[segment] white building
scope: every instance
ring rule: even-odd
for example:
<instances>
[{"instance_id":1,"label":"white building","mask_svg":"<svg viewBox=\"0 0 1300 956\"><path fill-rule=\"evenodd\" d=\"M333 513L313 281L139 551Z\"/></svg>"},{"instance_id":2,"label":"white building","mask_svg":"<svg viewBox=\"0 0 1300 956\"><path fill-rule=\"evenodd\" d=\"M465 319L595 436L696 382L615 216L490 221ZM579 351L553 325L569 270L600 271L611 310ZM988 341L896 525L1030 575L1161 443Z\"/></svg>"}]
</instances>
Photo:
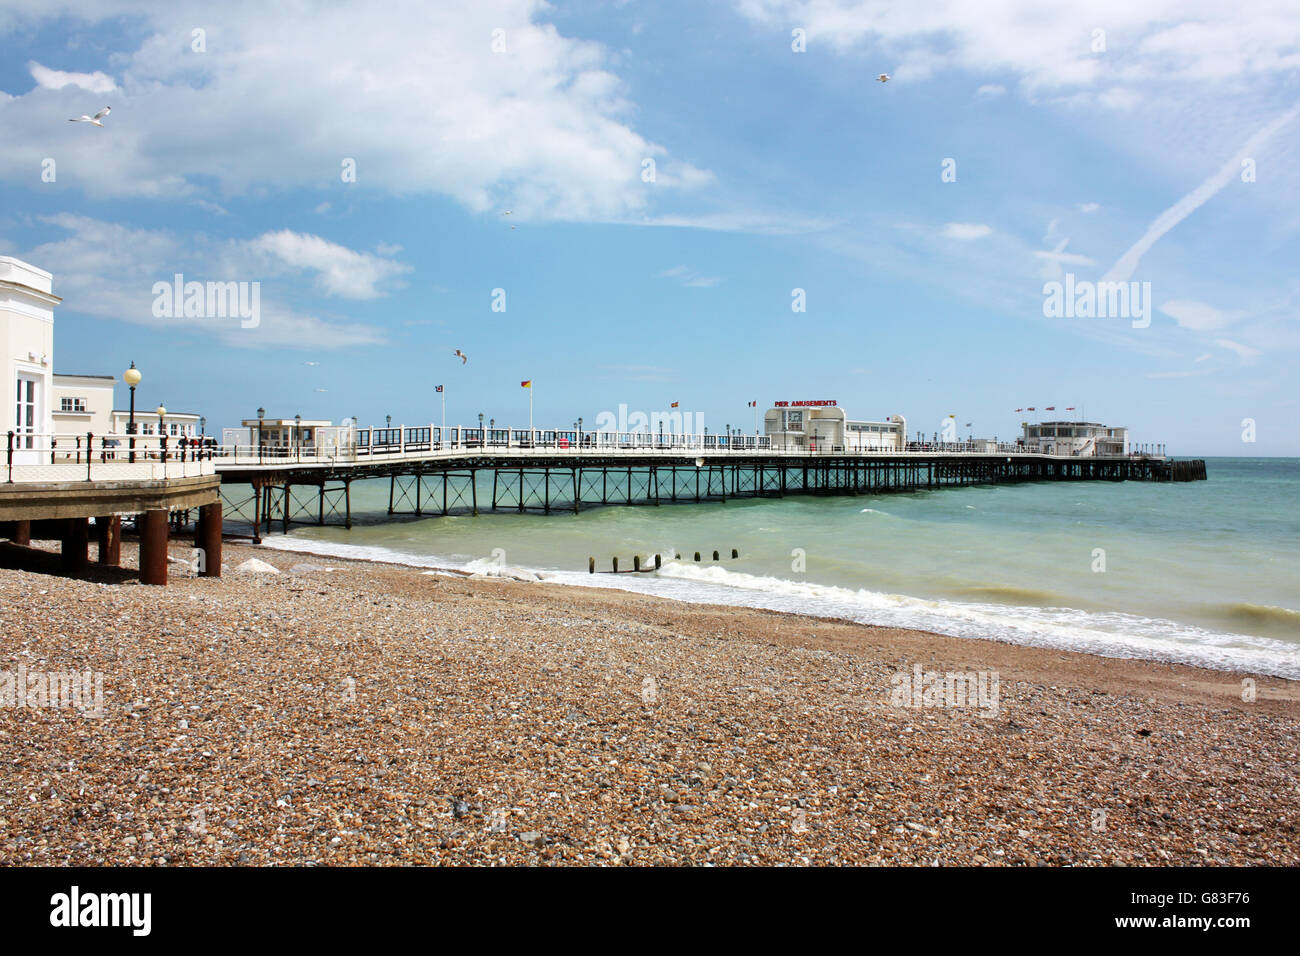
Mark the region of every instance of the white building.
<instances>
[{"instance_id":1,"label":"white building","mask_svg":"<svg viewBox=\"0 0 1300 956\"><path fill-rule=\"evenodd\" d=\"M336 454L351 441L352 429L350 425L333 426L331 420L287 419L243 419L240 429L224 428L222 444L256 448L260 446L264 454L283 457L294 455Z\"/></svg>"},{"instance_id":2,"label":"white building","mask_svg":"<svg viewBox=\"0 0 1300 956\"><path fill-rule=\"evenodd\" d=\"M52 407L53 431L61 435L83 435L88 432L96 436L113 433L113 390L117 380L112 376L78 375L55 373L53 377L53 394Z\"/></svg>"},{"instance_id":3,"label":"white building","mask_svg":"<svg viewBox=\"0 0 1300 956\"><path fill-rule=\"evenodd\" d=\"M906 435L906 420L901 416L890 416L884 421L849 420L845 411L833 400L776 402L764 415L765 435L771 439L772 447L777 450L836 451L899 451L903 449Z\"/></svg>"},{"instance_id":4,"label":"white building","mask_svg":"<svg viewBox=\"0 0 1300 956\"><path fill-rule=\"evenodd\" d=\"M0 419L0 440L6 441L9 430L15 433L15 464L25 464L36 457L34 449L38 443L36 436L53 432L53 309L62 299L52 293L52 274L12 257L0 255L0 338L5 350L4 367L6 399Z\"/></svg>"},{"instance_id":5,"label":"white building","mask_svg":"<svg viewBox=\"0 0 1300 956\"><path fill-rule=\"evenodd\" d=\"M156 406L141 408L138 403L135 412L135 421L138 435L154 435L165 434L172 439L201 437L203 417L196 413L165 411L163 418L159 419ZM130 410L113 409L111 413L114 434L127 434L130 417Z\"/></svg>"},{"instance_id":6,"label":"white building","mask_svg":"<svg viewBox=\"0 0 1300 956\"><path fill-rule=\"evenodd\" d=\"M1107 426L1099 423L1056 421L1033 424L1024 423L1023 443L1028 451L1046 454L1080 456L1127 456L1129 449L1127 428Z\"/></svg>"}]
</instances>

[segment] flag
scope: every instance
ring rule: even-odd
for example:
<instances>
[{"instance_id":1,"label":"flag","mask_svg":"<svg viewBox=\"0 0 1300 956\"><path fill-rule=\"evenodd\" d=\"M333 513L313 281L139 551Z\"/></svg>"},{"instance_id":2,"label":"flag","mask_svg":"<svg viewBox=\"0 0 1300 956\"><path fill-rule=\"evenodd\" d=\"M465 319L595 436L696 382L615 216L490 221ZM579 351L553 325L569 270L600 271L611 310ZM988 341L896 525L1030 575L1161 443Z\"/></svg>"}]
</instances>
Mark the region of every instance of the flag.
<instances>
[{"instance_id":1,"label":"flag","mask_svg":"<svg viewBox=\"0 0 1300 956\"><path fill-rule=\"evenodd\" d=\"M1066 411L1067 410L1075 410L1075 407L1067 407Z\"/></svg>"},{"instance_id":2,"label":"flag","mask_svg":"<svg viewBox=\"0 0 1300 956\"><path fill-rule=\"evenodd\" d=\"M1055 406L1049 406L1044 409L1050 411L1055 410Z\"/></svg>"},{"instance_id":3,"label":"flag","mask_svg":"<svg viewBox=\"0 0 1300 956\"><path fill-rule=\"evenodd\" d=\"M670 407L675 408L679 407L679 402L672 402Z\"/></svg>"},{"instance_id":4,"label":"flag","mask_svg":"<svg viewBox=\"0 0 1300 956\"><path fill-rule=\"evenodd\" d=\"M1028 410L1030 411L1034 411L1036 410L1035 407L1028 407L1027 411Z\"/></svg>"},{"instance_id":5,"label":"flag","mask_svg":"<svg viewBox=\"0 0 1300 956\"><path fill-rule=\"evenodd\" d=\"M1019 408L1014 411L1018 412L1016 413L1023 412L1024 409L1023 408Z\"/></svg>"},{"instance_id":6,"label":"flag","mask_svg":"<svg viewBox=\"0 0 1300 956\"><path fill-rule=\"evenodd\" d=\"M435 393L439 393L443 392L443 385L440 384L435 386Z\"/></svg>"},{"instance_id":7,"label":"flag","mask_svg":"<svg viewBox=\"0 0 1300 956\"><path fill-rule=\"evenodd\" d=\"M526 380L521 382L521 387L526 388L532 388L532 380Z\"/></svg>"},{"instance_id":8,"label":"flag","mask_svg":"<svg viewBox=\"0 0 1300 956\"><path fill-rule=\"evenodd\" d=\"M756 407L757 403L756 401L751 401L747 403L749 407Z\"/></svg>"}]
</instances>

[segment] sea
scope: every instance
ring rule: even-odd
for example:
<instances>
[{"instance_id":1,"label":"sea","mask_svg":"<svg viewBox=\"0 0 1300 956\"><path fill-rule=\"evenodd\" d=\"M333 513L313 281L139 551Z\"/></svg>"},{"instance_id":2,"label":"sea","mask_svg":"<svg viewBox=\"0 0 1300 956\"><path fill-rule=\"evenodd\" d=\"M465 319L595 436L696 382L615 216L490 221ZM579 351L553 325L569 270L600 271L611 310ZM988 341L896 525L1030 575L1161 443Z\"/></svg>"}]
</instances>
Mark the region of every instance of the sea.
<instances>
[{"instance_id":1,"label":"sea","mask_svg":"<svg viewBox=\"0 0 1300 956\"><path fill-rule=\"evenodd\" d=\"M688 602L753 607L1117 657L1151 659L1300 680L1300 458L1209 458L1206 481L1183 483L1046 482L854 496L772 498L647 506L583 506L582 512L526 513L482 510L479 516L388 517L388 479L352 484L353 529L299 525L263 540L272 547L489 574L535 574L545 582L624 589ZM651 568L658 553L663 567L649 573L609 573L614 556L628 570L637 554ZM480 492L481 507L490 499L490 476ZM587 573L592 557L599 573Z\"/></svg>"}]
</instances>

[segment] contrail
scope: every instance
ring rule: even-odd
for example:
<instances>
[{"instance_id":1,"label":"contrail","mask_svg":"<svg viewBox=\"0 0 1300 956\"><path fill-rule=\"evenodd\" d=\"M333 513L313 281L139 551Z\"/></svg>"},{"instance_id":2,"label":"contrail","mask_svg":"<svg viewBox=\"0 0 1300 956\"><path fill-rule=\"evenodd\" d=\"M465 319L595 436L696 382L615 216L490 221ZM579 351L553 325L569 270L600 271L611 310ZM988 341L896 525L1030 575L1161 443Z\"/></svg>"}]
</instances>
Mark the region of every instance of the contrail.
<instances>
[{"instance_id":1,"label":"contrail","mask_svg":"<svg viewBox=\"0 0 1300 956\"><path fill-rule=\"evenodd\" d=\"M1300 114L1300 102L1252 136L1239 151L1215 173L1157 217L1142 237L1120 257L1101 281L1129 281L1143 255L1166 233L1216 194L1240 173L1242 159L1252 156L1281 128Z\"/></svg>"}]
</instances>

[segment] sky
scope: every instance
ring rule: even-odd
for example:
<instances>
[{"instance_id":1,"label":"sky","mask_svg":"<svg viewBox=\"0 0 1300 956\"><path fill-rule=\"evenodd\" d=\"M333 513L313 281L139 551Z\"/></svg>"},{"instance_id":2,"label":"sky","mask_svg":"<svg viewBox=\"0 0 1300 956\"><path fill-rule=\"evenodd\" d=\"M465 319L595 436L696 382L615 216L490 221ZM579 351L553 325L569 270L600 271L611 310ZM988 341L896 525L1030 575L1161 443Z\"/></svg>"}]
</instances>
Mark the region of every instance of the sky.
<instances>
[{"instance_id":1,"label":"sky","mask_svg":"<svg viewBox=\"0 0 1300 956\"><path fill-rule=\"evenodd\" d=\"M414 424L449 422L527 426L530 379L537 425L591 425L606 411L698 413L710 431L755 427L751 402L836 399L853 419L905 415L910 433L933 434L953 414L963 435L1015 437L1022 421L1076 417L1129 427L1134 442L1163 442L1174 455L1300 455L1295 367L1300 351L1300 4L1152 0L1084 3L832 0L444 1L306 4L6 0L0 4L0 255L17 256L55 274L55 371L119 376L132 360L144 374L136 405L205 414L209 432L257 415ZM257 316L166 314L159 286L182 281L245 283ZM1099 283L1112 283L1108 309L1086 307ZM101 126L67 120L110 108Z\"/></svg>"}]
</instances>

